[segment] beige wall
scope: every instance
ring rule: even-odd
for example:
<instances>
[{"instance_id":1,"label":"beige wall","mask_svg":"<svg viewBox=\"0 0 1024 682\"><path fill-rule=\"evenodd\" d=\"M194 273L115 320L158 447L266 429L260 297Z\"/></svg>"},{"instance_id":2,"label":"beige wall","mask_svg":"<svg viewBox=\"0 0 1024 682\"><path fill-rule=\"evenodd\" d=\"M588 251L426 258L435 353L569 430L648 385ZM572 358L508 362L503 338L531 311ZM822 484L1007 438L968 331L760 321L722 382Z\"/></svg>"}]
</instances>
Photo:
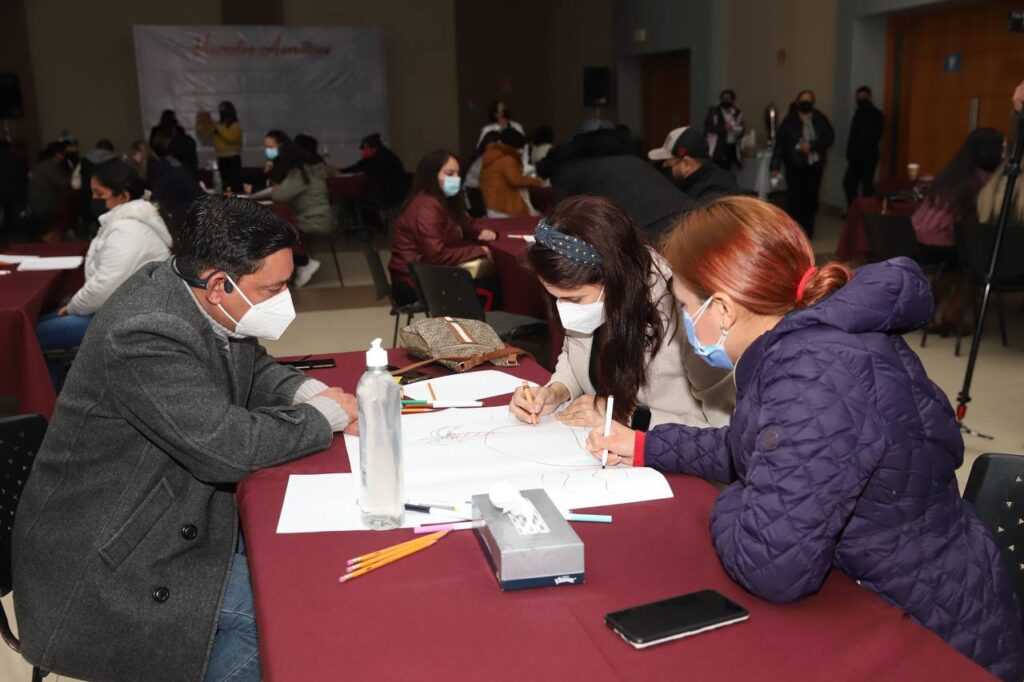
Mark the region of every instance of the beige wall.
<instances>
[{"instance_id":1,"label":"beige wall","mask_svg":"<svg viewBox=\"0 0 1024 682\"><path fill-rule=\"evenodd\" d=\"M583 107L583 69L589 66L612 66L611 0L558 0L551 4L552 39L550 43L551 57L551 120L546 122L554 127L559 142L578 128L583 119L593 117L593 110ZM601 112L604 118L615 118L614 92L612 107Z\"/></svg>"},{"instance_id":2,"label":"beige wall","mask_svg":"<svg viewBox=\"0 0 1024 682\"><path fill-rule=\"evenodd\" d=\"M759 139L763 139L764 128L762 120L763 109L773 100L783 116L789 104L800 90L807 88L815 91L818 109L832 117L834 97L836 24L838 0L726 0L725 51L724 87L734 88L749 124L757 125ZM786 49L786 61L781 67L775 60L778 49Z\"/></svg>"},{"instance_id":3,"label":"beige wall","mask_svg":"<svg viewBox=\"0 0 1024 682\"><path fill-rule=\"evenodd\" d=\"M139 2L135 0L104 0L100 2L81 2L77 0L27 0L25 6L29 49L31 54L41 136L44 142L54 139L61 129L67 129L79 138L84 150L91 149L97 139L110 138L119 151L126 150L133 140L146 136L140 112L132 30L133 24L220 24L220 4L209 0L175 0L171 2Z\"/></svg>"},{"instance_id":4,"label":"beige wall","mask_svg":"<svg viewBox=\"0 0 1024 682\"><path fill-rule=\"evenodd\" d=\"M384 30L391 136L391 145L411 170L425 152L440 146L458 147L458 117L456 77L454 0L361 0L328 2L324 0L283 0L285 23L291 25L316 25L381 26Z\"/></svg>"}]
</instances>

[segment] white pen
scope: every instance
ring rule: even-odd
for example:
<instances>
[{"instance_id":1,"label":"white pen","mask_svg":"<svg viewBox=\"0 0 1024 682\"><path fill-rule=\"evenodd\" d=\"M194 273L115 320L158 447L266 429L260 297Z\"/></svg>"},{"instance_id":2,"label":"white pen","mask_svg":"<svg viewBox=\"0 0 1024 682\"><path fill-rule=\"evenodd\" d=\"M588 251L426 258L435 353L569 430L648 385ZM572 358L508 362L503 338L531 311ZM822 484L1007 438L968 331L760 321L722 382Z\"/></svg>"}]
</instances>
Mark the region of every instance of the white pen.
<instances>
[{"instance_id":1,"label":"white pen","mask_svg":"<svg viewBox=\"0 0 1024 682\"><path fill-rule=\"evenodd\" d=\"M612 417L614 406L614 396L609 396L606 405L606 411L604 431L605 438L608 438L611 434L611 429ZM608 455L608 450L606 447L602 453L601 461L602 469L606 468Z\"/></svg>"}]
</instances>

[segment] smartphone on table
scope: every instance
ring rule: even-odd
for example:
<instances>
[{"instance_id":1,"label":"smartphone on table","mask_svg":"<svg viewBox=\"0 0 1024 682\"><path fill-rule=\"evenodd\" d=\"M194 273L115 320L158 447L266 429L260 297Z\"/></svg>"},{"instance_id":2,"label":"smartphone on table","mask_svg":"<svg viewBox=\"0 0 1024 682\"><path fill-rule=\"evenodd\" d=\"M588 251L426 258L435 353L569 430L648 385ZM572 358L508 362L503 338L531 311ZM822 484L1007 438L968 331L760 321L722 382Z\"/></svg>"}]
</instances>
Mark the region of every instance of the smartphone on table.
<instances>
[{"instance_id":1,"label":"smartphone on table","mask_svg":"<svg viewBox=\"0 0 1024 682\"><path fill-rule=\"evenodd\" d=\"M704 590L613 612L605 616L605 623L634 648L641 649L708 631L747 620L749 615L746 609L713 590Z\"/></svg>"}]
</instances>

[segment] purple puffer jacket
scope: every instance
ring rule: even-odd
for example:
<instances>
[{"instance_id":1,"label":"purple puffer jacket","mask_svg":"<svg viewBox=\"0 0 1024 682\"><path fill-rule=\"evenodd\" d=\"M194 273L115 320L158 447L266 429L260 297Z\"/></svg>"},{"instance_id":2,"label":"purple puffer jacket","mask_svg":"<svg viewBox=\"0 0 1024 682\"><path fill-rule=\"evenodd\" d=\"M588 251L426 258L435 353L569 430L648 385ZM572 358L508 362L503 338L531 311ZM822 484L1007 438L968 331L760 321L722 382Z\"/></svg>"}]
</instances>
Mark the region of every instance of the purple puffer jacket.
<instances>
[{"instance_id":1,"label":"purple puffer jacket","mask_svg":"<svg viewBox=\"0 0 1024 682\"><path fill-rule=\"evenodd\" d=\"M737 401L730 427L703 429L672 424L655 427L646 438L643 463L654 468L732 483L715 501L710 523L713 541L726 572L752 593L775 602L790 602L817 591L833 566L908 612L913 618L998 677L1019 682L1024 676L1024 640L1018 606L1004 557L970 505L961 500L954 472L963 461L963 444L950 403L900 336L928 322L933 310L931 289L915 262L902 258L858 269L851 283L818 304L790 315L749 347L736 369Z\"/></svg>"}]
</instances>

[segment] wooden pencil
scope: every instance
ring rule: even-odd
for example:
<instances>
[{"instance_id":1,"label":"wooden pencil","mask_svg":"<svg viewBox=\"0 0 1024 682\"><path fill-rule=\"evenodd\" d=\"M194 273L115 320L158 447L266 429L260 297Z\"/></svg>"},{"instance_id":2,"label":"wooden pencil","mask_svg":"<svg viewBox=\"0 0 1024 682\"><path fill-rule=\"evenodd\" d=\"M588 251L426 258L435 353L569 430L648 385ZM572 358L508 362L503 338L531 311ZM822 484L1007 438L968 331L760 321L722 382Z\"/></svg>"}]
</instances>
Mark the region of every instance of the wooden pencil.
<instances>
[{"instance_id":1,"label":"wooden pencil","mask_svg":"<svg viewBox=\"0 0 1024 682\"><path fill-rule=\"evenodd\" d=\"M443 531L424 537L416 538L372 552L349 559L346 565L351 565L383 554L392 552L397 549L422 542L436 537L440 537Z\"/></svg>"},{"instance_id":2,"label":"wooden pencil","mask_svg":"<svg viewBox=\"0 0 1024 682\"><path fill-rule=\"evenodd\" d=\"M437 538L431 540L421 545L415 546L403 552L397 552L385 557L380 561L366 566L355 571L339 577L339 582L343 583L361 576L372 571L400 560L406 557L428 548L437 542L446 535L448 531L445 531Z\"/></svg>"},{"instance_id":3,"label":"wooden pencil","mask_svg":"<svg viewBox=\"0 0 1024 682\"><path fill-rule=\"evenodd\" d=\"M531 411L532 409L532 404L534 399L528 381L523 381L522 385L524 389L525 396L531 405ZM537 416L531 412L530 417L530 423L536 425L538 422Z\"/></svg>"}]
</instances>

